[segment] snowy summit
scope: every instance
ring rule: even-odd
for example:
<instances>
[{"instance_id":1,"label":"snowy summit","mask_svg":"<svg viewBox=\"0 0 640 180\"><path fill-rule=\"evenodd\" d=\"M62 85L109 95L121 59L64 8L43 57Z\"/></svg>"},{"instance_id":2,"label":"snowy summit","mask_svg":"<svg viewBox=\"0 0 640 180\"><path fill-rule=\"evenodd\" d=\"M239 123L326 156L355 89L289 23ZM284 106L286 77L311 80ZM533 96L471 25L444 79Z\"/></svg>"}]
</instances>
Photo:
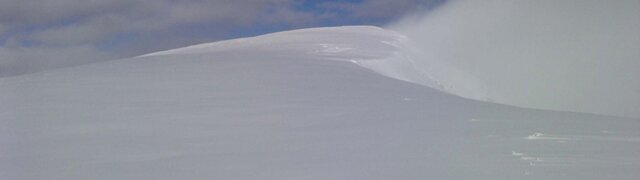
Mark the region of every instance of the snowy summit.
<instances>
[{"instance_id":1,"label":"snowy summit","mask_svg":"<svg viewBox=\"0 0 640 180\"><path fill-rule=\"evenodd\" d=\"M281 179L340 180L365 179L369 180L450 179L625 179L634 180L640 177L640 130L640 120L569 112L535 110L491 103L492 96L476 78L435 59L418 59L430 56L414 49L411 40L403 35L376 27L357 26L297 30L194 46L131 58L0 79L0 179L32 180L41 179L59 180L78 179L108 180L119 179L153 180L174 179Z\"/></svg>"}]
</instances>

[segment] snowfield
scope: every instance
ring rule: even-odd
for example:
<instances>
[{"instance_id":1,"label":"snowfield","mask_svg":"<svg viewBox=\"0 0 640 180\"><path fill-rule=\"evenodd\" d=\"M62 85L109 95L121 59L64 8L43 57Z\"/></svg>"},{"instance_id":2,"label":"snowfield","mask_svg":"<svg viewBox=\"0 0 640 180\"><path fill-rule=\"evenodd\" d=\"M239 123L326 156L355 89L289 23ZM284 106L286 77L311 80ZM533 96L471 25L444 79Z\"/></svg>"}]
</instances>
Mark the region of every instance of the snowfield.
<instances>
[{"instance_id":1,"label":"snowfield","mask_svg":"<svg viewBox=\"0 0 640 180\"><path fill-rule=\"evenodd\" d=\"M21 76L0 78L0 179L17 180L95 180L232 179L281 180L286 179L343 180L364 179L368 180L451 179L507 180L520 179L621 179L638 180L640 176L640 120L588 114L527 109L468 99L461 96L490 101L492 95L483 90L482 82L442 62L432 61L415 62L416 53L408 39L400 34L374 27L357 26L299 30L200 45L150 54L138 57ZM415 68L415 63L423 63L432 69Z\"/></svg>"}]
</instances>

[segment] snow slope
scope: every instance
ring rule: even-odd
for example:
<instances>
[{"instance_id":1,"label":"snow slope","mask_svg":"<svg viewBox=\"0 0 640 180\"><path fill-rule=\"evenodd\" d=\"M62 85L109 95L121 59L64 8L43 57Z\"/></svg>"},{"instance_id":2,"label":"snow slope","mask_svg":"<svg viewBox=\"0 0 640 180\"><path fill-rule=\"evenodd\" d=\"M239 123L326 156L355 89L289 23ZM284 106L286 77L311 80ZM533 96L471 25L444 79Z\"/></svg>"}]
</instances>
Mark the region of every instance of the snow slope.
<instances>
[{"instance_id":1,"label":"snow slope","mask_svg":"<svg viewBox=\"0 0 640 180\"><path fill-rule=\"evenodd\" d=\"M200 54L213 53L243 49L251 49L262 52L282 54L293 54L329 60L347 61L354 63L383 75L401 80L423 85L449 93L478 100L491 100L491 96L487 93L486 89L478 79L434 58L425 58L430 55L422 53L405 35L372 26L353 26L340 28L328 27L288 31L250 38L246 38L198 45L144 55L142 57L162 55L191 54ZM415 58L422 58L417 62Z\"/></svg>"},{"instance_id":2,"label":"snow slope","mask_svg":"<svg viewBox=\"0 0 640 180\"><path fill-rule=\"evenodd\" d=\"M639 179L640 171L640 120L576 113L525 109L466 99L443 92L465 93L465 87L446 87L450 81L475 81L461 73L457 78L440 79L440 72L414 71L410 65L411 52L396 47L404 46L400 35L374 27L340 27L301 30L196 46L127 59L0 79L0 178L5 179L48 179L53 180L84 179L106 180L121 179L368 179ZM434 61L436 67L447 67Z\"/></svg>"}]
</instances>

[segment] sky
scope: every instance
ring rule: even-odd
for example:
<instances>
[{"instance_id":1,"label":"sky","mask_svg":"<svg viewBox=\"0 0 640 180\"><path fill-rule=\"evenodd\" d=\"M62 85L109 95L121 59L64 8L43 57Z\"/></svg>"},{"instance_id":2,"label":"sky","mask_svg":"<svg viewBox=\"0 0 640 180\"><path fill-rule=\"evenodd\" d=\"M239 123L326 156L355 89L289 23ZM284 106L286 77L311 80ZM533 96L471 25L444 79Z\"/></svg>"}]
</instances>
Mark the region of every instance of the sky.
<instances>
[{"instance_id":1,"label":"sky","mask_svg":"<svg viewBox=\"0 0 640 180\"><path fill-rule=\"evenodd\" d=\"M92 0L0 0L0 77L18 75L50 69L113 59L125 58L162 50L172 49L189 45L250 36L285 30L311 27L349 25L383 25L413 12L427 11L441 4L446 0L265 0Z\"/></svg>"}]
</instances>

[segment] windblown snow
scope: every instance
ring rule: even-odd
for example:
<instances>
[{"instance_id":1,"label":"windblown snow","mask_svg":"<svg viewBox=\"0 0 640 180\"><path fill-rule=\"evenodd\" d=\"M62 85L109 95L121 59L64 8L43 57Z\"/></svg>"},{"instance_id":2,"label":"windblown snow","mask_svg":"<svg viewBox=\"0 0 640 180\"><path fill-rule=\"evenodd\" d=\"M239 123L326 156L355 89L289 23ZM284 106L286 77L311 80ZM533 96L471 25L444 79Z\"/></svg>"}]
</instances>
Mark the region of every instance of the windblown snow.
<instances>
[{"instance_id":1,"label":"windblown snow","mask_svg":"<svg viewBox=\"0 0 640 180\"><path fill-rule=\"evenodd\" d=\"M482 84L478 79L458 70L444 62L433 59L425 59L428 55L421 53L406 36L387 30L371 26L353 26L346 28L335 28L331 27L297 30L271 34L265 36L253 37L193 46L189 47L143 55L142 57L162 55L181 54L194 54L213 53L248 48L263 52L278 52L282 54L294 54L325 59L351 62L388 77L423 85L456 95L479 100L491 100ZM421 61L413 60L419 57Z\"/></svg>"},{"instance_id":2,"label":"windblown snow","mask_svg":"<svg viewBox=\"0 0 640 180\"><path fill-rule=\"evenodd\" d=\"M411 38L421 51L429 55L426 59L436 59L447 62L466 73L472 74L483 82L495 102L523 107L591 113L640 118L640 57L640 0L617 0L613 1L591 0L560 0L556 1L506 0L452 0L426 15L408 18L388 28L401 32Z\"/></svg>"},{"instance_id":3,"label":"windblown snow","mask_svg":"<svg viewBox=\"0 0 640 180\"><path fill-rule=\"evenodd\" d=\"M156 180L171 179L367 179L622 179L636 180L640 175L640 120L579 113L526 109L463 98L458 96L491 99L479 80L437 60L415 60L429 55L413 49L409 39L397 33L374 27L356 26L298 30L194 46L126 59L0 79L0 178L21 180L116 179Z\"/></svg>"}]
</instances>

